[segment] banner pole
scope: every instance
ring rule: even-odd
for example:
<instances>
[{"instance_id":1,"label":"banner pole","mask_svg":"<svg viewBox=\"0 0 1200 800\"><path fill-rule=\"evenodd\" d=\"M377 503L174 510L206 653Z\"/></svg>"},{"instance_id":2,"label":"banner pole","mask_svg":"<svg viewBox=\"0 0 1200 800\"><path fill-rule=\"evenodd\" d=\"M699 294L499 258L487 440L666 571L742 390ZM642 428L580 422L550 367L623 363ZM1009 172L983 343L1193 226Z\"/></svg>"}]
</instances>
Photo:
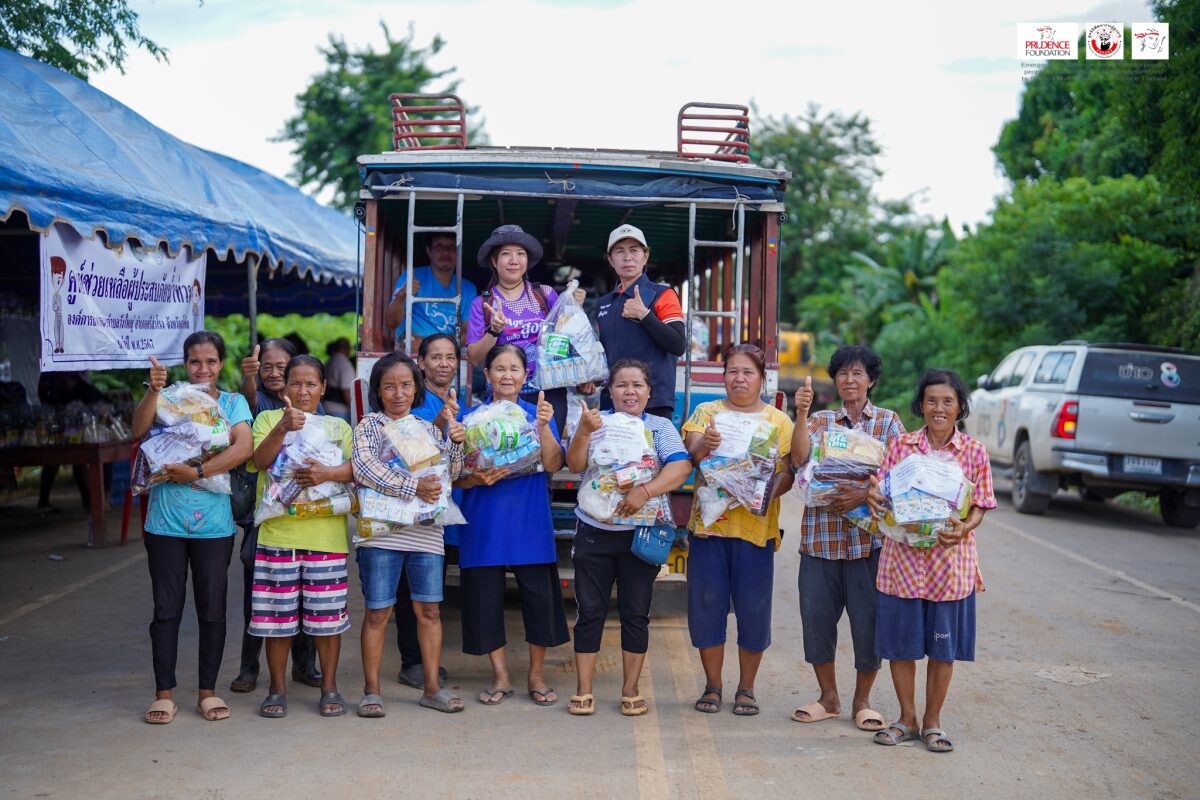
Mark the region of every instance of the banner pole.
<instances>
[{"instance_id":1,"label":"banner pole","mask_svg":"<svg viewBox=\"0 0 1200 800\"><path fill-rule=\"evenodd\" d=\"M257 341L257 273L258 259L256 254L248 252L246 257L248 290L249 342L248 347L252 350Z\"/></svg>"}]
</instances>

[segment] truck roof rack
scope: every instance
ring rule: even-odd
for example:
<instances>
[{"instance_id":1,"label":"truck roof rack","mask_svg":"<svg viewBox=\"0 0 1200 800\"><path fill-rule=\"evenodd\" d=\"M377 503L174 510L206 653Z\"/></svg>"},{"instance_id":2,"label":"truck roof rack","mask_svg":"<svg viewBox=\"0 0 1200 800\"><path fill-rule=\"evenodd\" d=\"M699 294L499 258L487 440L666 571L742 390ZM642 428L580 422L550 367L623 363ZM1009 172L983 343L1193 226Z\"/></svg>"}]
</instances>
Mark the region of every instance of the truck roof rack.
<instances>
[{"instance_id":1,"label":"truck roof rack","mask_svg":"<svg viewBox=\"0 0 1200 800\"><path fill-rule=\"evenodd\" d=\"M393 146L395 151L429 150L452 150L465 149L467 141L466 111L462 100L455 94L395 93L388 96L392 106L393 132Z\"/></svg>"},{"instance_id":2,"label":"truck roof rack","mask_svg":"<svg viewBox=\"0 0 1200 800\"><path fill-rule=\"evenodd\" d=\"M1189 354L1189 351L1179 347L1154 345L1131 343L1085 343L1089 348L1123 350L1131 350L1179 354Z\"/></svg>"},{"instance_id":3,"label":"truck roof rack","mask_svg":"<svg viewBox=\"0 0 1200 800\"><path fill-rule=\"evenodd\" d=\"M681 106L677 120L677 155L682 158L696 158L741 163L749 163L749 107L742 105L713 103L694 101Z\"/></svg>"}]
</instances>

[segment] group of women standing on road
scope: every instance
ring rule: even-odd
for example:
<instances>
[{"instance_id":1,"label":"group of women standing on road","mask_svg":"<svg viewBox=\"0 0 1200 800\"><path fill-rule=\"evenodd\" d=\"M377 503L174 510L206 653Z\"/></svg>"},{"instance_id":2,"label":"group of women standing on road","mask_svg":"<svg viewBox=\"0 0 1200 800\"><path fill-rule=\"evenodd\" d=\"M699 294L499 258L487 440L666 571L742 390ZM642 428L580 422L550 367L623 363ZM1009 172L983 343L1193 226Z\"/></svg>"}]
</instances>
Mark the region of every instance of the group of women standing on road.
<instances>
[{"instance_id":1,"label":"group of women standing on road","mask_svg":"<svg viewBox=\"0 0 1200 800\"><path fill-rule=\"evenodd\" d=\"M358 715L378 718L386 714L379 676L387 622L398 597L411 601L420 653L421 705L444 712L462 711L464 701L442 686L440 617L447 539L456 538L463 582L463 652L488 656L493 678L476 699L487 706L502 703L515 693L505 657L503 598L506 571L515 575L530 658L526 689L536 705L553 705L559 698L543 674L546 651L570 640L556 562L547 477L563 465L580 472L588 466L591 439L609 413L640 418L653 438L655 478L626 492L620 505L628 514L680 487L698 464L721 446L715 415L724 410L755 416L773 433L779 476L763 516L736 506L708 525L694 506L689 525L688 626L707 681L694 709L713 714L723 706L722 670L730 609L736 616L739 676L731 710L740 717L758 714L755 677L770 640L774 554L780 545L779 502L824 427L856 427L888 445L883 473L911 452L940 452L956 460L977 488L971 513L939 536L939 546L925 551L873 537L846 523L839 513L864 502L881 509L879 491L847 492L830 507L805 511L799 584L806 660L813 664L822 695L793 714L796 722L817 722L841 715L833 667L837 620L849 610L858 676L853 704L854 722L884 745L920 737L931 751L954 748L939 724L954 661L974 659L974 592L982 589L973 532L994 502L985 452L955 426L967 413L966 388L952 371L931 370L922 378L910 411L927 425L907 434L894 413L871 405L868 394L881 372L878 357L867 348L841 348L829 366L843 407L809 416L811 386L795 392L796 420L762 400L767 368L762 350L746 343L732 347L724 358L725 399L699 405L678 432L668 420L673 403L674 358L686 343L674 292L644 279L649 250L640 231L624 225L610 236L609 259L620 283L601 300L601 331L643 358L612 357L602 412L585 409L567 449L560 443L566 396L527 387L536 374L525 338L535 337L554 294L525 280L526 271L540 256L540 245L516 226L502 226L480 250L480 263L492 268L493 284L471 304L467 329L467 356L482 364L489 388L485 402L516 402L538 434L544 471L512 478L502 468L461 476L465 414L452 387L459 353L454 335L425 336L417 362L397 352L374 365L367 390L371 410L353 430L337 417L323 416L328 437L343 448L342 465L309 467L299 478L303 485L350 480L396 498L434 500L444 490L436 476L417 478L391 468L379 458L382 428L393 420L417 416L439 447L467 523L450 532L432 524L408 526L360 541L355 550L366 608L361 635L364 681ZM165 482L152 488L146 540L155 605L151 634L157 693L145 721L167 723L174 718L175 656L187 571L191 567L201 629L198 710L209 721L228 717L229 707L214 694L224 637L225 573L233 548L234 521L228 498L191 487L195 480L241 466L260 472L271 465L287 435L320 409L326 382L321 362L301 355L282 363L282 391L255 399L256 419L245 397L215 387L226 350L218 335L201 331L187 338L184 356L189 381L207 384L231 425L230 446L198 466L171 465ZM341 633L349 629L346 521L337 516L266 520L254 545L247 634L266 639L270 686L259 712L269 718L288 714L285 672L289 643L302 633L312 637L320 663L320 715L337 717L348 710L335 682ZM583 717L597 710L592 684L610 594L616 585L623 667L620 713L639 717L650 709L637 687L648 645L649 611L657 569L631 554L632 526L606 524L579 511L573 552L578 609L574 633L577 685L567 711ZM889 659L902 713L890 727L870 706L869 693L881 658ZM154 363L148 392L135 414L135 434L147 433L167 371ZM915 660L929 656L927 707L918 720L914 698ZM671 363L670 388L653 360ZM263 384L271 349L262 352ZM642 327L620 335L624 323Z\"/></svg>"}]
</instances>

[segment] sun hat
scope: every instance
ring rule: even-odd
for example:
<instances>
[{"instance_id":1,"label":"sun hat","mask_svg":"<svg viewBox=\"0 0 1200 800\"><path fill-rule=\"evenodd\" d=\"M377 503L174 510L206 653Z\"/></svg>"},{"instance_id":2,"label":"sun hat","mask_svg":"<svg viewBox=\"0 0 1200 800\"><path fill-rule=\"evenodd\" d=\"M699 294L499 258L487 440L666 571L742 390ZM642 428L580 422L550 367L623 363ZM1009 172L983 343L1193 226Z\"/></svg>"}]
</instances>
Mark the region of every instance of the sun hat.
<instances>
[{"instance_id":1,"label":"sun hat","mask_svg":"<svg viewBox=\"0 0 1200 800\"><path fill-rule=\"evenodd\" d=\"M524 248L528 255L528 264L531 268L543 258L543 248L537 239L524 231L520 226L513 224L498 226L479 249L477 259L478 264L485 269L491 269L491 254L495 248L510 244L515 244Z\"/></svg>"},{"instance_id":2,"label":"sun hat","mask_svg":"<svg viewBox=\"0 0 1200 800\"><path fill-rule=\"evenodd\" d=\"M614 245L622 239L631 238L641 243L644 247L650 248L643 233L639 228L627 224L623 224L612 231L609 237L607 250L610 251Z\"/></svg>"}]
</instances>

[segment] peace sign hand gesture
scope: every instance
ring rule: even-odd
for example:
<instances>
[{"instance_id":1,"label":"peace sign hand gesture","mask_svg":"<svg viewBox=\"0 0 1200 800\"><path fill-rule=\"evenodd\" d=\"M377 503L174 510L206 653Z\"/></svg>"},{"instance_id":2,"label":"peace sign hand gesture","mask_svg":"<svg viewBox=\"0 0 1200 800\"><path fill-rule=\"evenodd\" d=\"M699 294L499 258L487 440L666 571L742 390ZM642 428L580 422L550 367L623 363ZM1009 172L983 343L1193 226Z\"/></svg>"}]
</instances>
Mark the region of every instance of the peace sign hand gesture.
<instances>
[{"instance_id":1,"label":"peace sign hand gesture","mask_svg":"<svg viewBox=\"0 0 1200 800\"><path fill-rule=\"evenodd\" d=\"M483 304L484 316L488 331L495 336L499 336L511 323L504 313L501 300L498 295L495 295L491 304Z\"/></svg>"}]
</instances>

